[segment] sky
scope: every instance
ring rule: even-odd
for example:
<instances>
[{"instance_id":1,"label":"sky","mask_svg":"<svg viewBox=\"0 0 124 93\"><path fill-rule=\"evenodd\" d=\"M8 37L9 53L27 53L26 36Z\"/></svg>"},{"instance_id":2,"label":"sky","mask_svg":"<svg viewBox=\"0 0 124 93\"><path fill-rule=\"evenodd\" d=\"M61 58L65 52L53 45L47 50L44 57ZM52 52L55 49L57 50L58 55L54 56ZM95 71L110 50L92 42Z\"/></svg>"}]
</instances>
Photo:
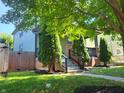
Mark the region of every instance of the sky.
<instances>
[{"instance_id":1,"label":"sky","mask_svg":"<svg viewBox=\"0 0 124 93\"><path fill-rule=\"evenodd\" d=\"M14 30L15 28L13 24L8 24L0 23L0 33L3 32L9 34L11 34ZM10 8L6 7L5 6L1 1L1 0L0 1L0 17L8 11L9 9Z\"/></svg>"}]
</instances>

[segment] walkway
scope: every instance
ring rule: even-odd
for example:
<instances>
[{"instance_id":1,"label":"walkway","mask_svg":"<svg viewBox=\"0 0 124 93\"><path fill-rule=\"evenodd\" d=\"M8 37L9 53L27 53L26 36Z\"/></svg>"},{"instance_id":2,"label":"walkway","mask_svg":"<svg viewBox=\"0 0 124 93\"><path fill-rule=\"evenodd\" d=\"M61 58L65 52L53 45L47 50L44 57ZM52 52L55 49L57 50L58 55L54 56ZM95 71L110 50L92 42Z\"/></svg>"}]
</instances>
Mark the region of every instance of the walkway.
<instances>
[{"instance_id":1,"label":"walkway","mask_svg":"<svg viewBox=\"0 0 124 93\"><path fill-rule=\"evenodd\" d=\"M122 82L124 82L124 78L111 76L103 75L99 75L87 73L76 73L75 75L88 76L93 77L106 79L111 80Z\"/></svg>"}]
</instances>

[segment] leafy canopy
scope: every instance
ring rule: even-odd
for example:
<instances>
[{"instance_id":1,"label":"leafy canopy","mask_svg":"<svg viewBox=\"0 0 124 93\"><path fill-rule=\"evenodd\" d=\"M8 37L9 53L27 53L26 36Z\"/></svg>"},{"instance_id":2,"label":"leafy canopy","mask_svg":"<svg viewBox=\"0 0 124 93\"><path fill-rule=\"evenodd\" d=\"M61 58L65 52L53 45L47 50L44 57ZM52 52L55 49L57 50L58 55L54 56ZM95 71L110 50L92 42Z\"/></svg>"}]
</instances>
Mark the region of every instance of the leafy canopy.
<instances>
[{"instance_id":1,"label":"leafy canopy","mask_svg":"<svg viewBox=\"0 0 124 93\"><path fill-rule=\"evenodd\" d=\"M85 29L82 25L86 23L86 21L88 21L86 17L81 14L78 10L77 7L83 6L83 3L87 2L85 0L80 2L75 0L60 0L62 1L54 0L2 0L3 3L7 6L11 7L11 8L6 14L1 17L1 21L5 23L12 23L16 26L16 30L24 30L31 29L37 26L38 25L43 25L44 23L48 26L47 31L50 31L51 33L58 32L59 30L59 34L62 36L66 36L65 35L76 37L78 35L76 34L81 34L85 35L89 37L90 36L94 36L94 31L90 29Z\"/></svg>"},{"instance_id":2,"label":"leafy canopy","mask_svg":"<svg viewBox=\"0 0 124 93\"><path fill-rule=\"evenodd\" d=\"M123 4L121 4L123 0L2 0L3 3L11 8L6 14L1 17L1 21L5 23L14 23L12 24L16 25L16 30L24 30L31 29L38 25L43 25L44 23L48 26L47 31L52 32L50 33L58 32L59 30L59 34L63 37L67 35L75 38L77 35L81 34L87 37L92 37L94 36L96 31L100 33L103 32L107 33L108 34L113 33L114 35L114 31L121 33L120 28L121 24L120 23L120 19L119 21L117 15L115 12L113 7L111 6L117 6L117 8L123 9Z\"/></svg>"},{"instance_id":3,"label":"leafy canopy","mask_svg":"<svg viewBox=\"0 0 124 93\"><path fill-rule=\"evenodd\" d=\"M62 51L60 42L59 37L57 33L55 34L49 34L47 30L46 31L47 27L48 26L45 26L43 31L41 33L39 37L40 41L39 42L39 56L38 54L39 61L43 62L45 65L52 64L50 63L55 62L58 61L56 62L61 63L61 59Z\"/></svg>"}]
</instances>

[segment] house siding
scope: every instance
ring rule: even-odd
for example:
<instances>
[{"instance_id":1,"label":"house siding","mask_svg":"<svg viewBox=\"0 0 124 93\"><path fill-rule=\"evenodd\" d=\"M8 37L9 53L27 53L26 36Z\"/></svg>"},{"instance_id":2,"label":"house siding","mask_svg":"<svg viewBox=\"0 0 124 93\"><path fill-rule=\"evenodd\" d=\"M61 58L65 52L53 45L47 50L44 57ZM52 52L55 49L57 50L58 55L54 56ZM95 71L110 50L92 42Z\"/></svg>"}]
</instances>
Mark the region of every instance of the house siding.
<instances>
[{"instance_id":1,"label":"house siding","mask_svg":"<svg viewBox=\"0 0 124 93\"><path fill-rule=\"evenodd\" d=\"M31 31L23 32L19 31L17 32L13 35L14 39L14 51L21 51L30 52L34 52L35 50L35 34Z\"/></svg>"},{"instance_id":2,"label":"house siding","mask_svg":"<svg viewBox=\"0 0 124 93\"><path fill-rule=\"evenodd\" d=\"M37 43L35 43L35 34L31 31L23 32L19 31L13 34L14 42L14 49L12 50L17 51L23 51L32 52L36 52L38 55L39 41L39 35L37 35ZM109 35L105 35L107 36L104 36L108 44L109 50L112 52L113 56L118 56L123 55L123 47L119 45L116 41L112 41L111 38L111 36ZM68 49L71 49L72 48L72 44L69 43L67 39L67 38L62 39L61 37L60 41L61 39L62 50L65 55L68 56ZM94 40L92 41L89 39L87 39L86 42L86 47L93 49L95 49L95 45ZM103 37L103 35L98 35L97 40L98 38L98 48L100 44L100 37ZM38 44L36 45L37 47L35 50L35 44ZM95 54L95 51L94 52Z\"/></svg>"},{"instance_id":3,"label":"house siding","mask_svg":"<svg viewBox=\"0 0 124 93\"><path fill-rule=\"evenodd\" d=\"M103 36L104 35L99 35L98 37L99 47L100 45L100 38L103 37L104 37L107 43L108 47L108 48L112 53L113 56L122 56L123 55L123 51L121 50L123 50L123 46L118 44L117 42L122 43L122 41L114 40L112 40L112 36L111 35L107 35Z\"/></svg>"}]
</instances>

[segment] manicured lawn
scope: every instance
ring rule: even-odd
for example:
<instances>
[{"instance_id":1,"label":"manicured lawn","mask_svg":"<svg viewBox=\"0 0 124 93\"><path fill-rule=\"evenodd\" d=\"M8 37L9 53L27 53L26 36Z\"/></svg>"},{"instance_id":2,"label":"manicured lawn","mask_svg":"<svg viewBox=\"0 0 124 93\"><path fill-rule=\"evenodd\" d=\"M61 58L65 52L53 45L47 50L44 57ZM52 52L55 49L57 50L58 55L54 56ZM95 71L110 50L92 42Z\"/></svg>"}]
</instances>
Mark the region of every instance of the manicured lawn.
<instances>
[{"instance_id":1,"label":"manicured lawn","mask_svg":"<svg viewBox=\"0 0 124 93\"><path fill-rule=\"evenodd\" d=\"M32 72L17 72L15 73L10 73L8 77L6 78L0 77L0 93L74 93L74 89L81 86L112 86L119 86L124 87L124 83L121 83L108 80L101 79L88 77L81 76L65 75L39 75Z\"/></svg>"},{"instance_id":2,"label":"manicured lawn","mask_svg":"<svg viewBox=\"0 0 124 93\"><path fill-rule=\"evenodd\" d=\"M120 77L124 77L124 67L115 67L111 68L94 68L89 72L95 74L100 74L107 75Z\"/></svg>"}]
</instances>

